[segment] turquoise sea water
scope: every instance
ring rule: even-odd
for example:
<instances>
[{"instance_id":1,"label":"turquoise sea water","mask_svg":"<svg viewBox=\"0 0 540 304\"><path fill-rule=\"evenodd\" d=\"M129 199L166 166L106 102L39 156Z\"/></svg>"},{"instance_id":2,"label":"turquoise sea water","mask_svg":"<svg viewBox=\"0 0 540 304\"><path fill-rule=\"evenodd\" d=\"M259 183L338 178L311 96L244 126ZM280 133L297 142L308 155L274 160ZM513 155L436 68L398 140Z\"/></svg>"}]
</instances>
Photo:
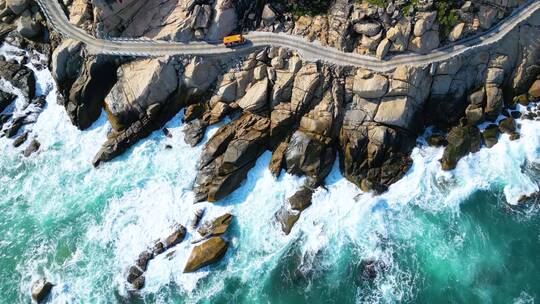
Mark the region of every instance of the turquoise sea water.
<instances>
[{"instance_id":1,"label":"turquoise sea water","mask_svg":"<svg viewBox=\"0 0 540 304\"><path fill-rule=\"evenodd\" d=\"M168 139L158 131L115 161L96 170L91 167L91 160L110 128L104 116L88 131L81 132L72 126L62 107L56 104L56 92L48 71L38 72L39 92L48 92L48 106L31 129L42 145L39 154L26 158L3 137L0 142L0 303L26 303L30 301L29 288L34 279L45 276L56 284L50 302L55 303L388 303L404 302L425 303L535 303L540 298L540 216L536 206L519 209L509 208L520 195L538 190L540 173L540 123L522 121L522 138L514 143L504 136L496 147L465 158L454 172L442 172L438 162L443 150L427 147L420 142L413 154L414 164L410 172L387 193L379 197L363 194L340 176L337 165L327 180L328 190L317 190L312 206L306 210L290 235L285 237L274 224L273 215L285 200L304 182L301 178L286 175L276 181L267 169L270 152L260 158L243 186L222 203L193 206L191 189L201 147L192 148L183 143L181 113L167 125L174 137ZM228 237L231 246L225 258L219 263L192 274L181 273L191 248L190 238L178 245L172 258L161 256L149 264L145 287L139 296L131 296L125 283L126 271L140 252L156 239L164 236L175 223L188 223L195 209L202 206L207 208L206 219L229 211L236 217ZM377 260L378 275L373 281L363 277L360 265L362 260ZM174 149L164 149L169 143Z\"/></svg>"}]
</instances>

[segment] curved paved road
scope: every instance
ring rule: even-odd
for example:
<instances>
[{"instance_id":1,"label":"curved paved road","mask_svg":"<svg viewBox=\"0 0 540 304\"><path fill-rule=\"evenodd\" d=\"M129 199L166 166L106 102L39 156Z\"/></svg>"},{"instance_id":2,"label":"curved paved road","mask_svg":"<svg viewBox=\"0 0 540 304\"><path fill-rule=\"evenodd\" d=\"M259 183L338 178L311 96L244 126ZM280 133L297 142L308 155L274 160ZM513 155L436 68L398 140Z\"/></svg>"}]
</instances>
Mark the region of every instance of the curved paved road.
<instances>
[{"instance_id":1,"label":"curved paved road","mask_svg":"<svg viewBox=\"0 0 540 304\"><path fill-rule=\"evenodd\" d=\"M394 56L386 60L381 60L368 56L343 52L333 48L323 46L317 42L310 42L301 37L281 33L253 32L245 36L250 41L246 45L233 49L227 48L220 44L214 44L203 42L184 43L143 39L101 39L93 37L81 29L70 23L57 0L37 0L52 28L64 36L85 43L90 53L100 54L144 56L190 55L205 56L232 56L244 54L268 46L286 47L297 51L305 60L320 60L339 65L355 66L383 72L391 70L400 65L424 66L432 63L444 61L452 57L465 54L475 49L491 45L507 35L516 27L525 22L540 10L540 0L530 0L490 30L460 41L458 43L435 50L426 55L416 54L407 54Z\"/></svg>"}]
</instances>

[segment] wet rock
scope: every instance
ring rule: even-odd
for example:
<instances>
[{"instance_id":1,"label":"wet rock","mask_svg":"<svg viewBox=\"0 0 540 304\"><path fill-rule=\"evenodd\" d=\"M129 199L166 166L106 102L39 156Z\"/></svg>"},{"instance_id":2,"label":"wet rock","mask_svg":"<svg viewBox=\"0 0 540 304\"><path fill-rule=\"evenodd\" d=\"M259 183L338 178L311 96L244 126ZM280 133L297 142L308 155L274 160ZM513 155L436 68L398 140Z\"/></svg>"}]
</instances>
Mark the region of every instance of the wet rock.
<instances>
[{"instance_id":1,"label":"wet rock","mask_svg":"<svg viewBox=\"0 0 540 304\"><path fill-rule=\"evenodd\" d=\"M276 220L280 225L283 232L287 235L291 232L293 227L298 220L299 220L301 213L300 211L293 210L286 204L283 206L276 212L275 216Z\"/></svg>"},{"instance_id":2,"label":"wet rock","mask_svg":"<svg viewBox=\"0 0 540 304\"><path fill-rule=\"evenodd\" d=\"M199 224L201 220L204 215L205 209L197 209L194 214L194 216L191 222L191 227L192 229L196 229Z\"/></svg>"},{"instance_id":3,"label":"wet rock","mask_svg":"<svg viewBox=\"0 0 540 304\"><path fill-rule=\"evenodd\" d=\"M378 275L379 272L383 269L384 269L384 263L381 261L379 261L371 259L366 259L368 260L362 260L359 266L360 278L363 280L367 280L371 281L376 279Z\"/></svg>"},{"instance_id":4,"label":"wet rock","mask_svg":"<svg viewBox=\"0 0 540 304\"><path fill-rule=\"evenodd\" d=\"M512 118L517 119L521 118L522 117L522 113L518 111L514 111L510 113Z\"/></svg>"},{"instance_id":5,"label":"wet rock","mask_svg":"<svg viewBox=\"0 0 540 304\"><path fill-rule=\"evenodd\" d=\"M143 288L145 284L145 276L143 275L141 275L132 282L132 287L138 290L139 290Z\"/></svg>"},{"instance_id":6,"label":"wet rock","mask_svg":"<svg viewBox=\"0 0 540 304\"><path fill-rule=\"evenodd\" d=\"M513 99L513 103L515 104L519 104L524 106L528 106L530 102L528 97L527 94L522 94L517 96Z\"/></svg>"},{"instance_id":7,"label":"wet rock","mask_svg":"<svg viewBox=\"0 0 540 304\"><path fill-rule=\"evenodd\" d=\"M280 174L283 167L284 167L285 153L289 143L289 138L286 138L286 139L279 143L272 153L272 157L269 166L269 168L271 172L275 177L279 177Z\"/></svg>"},{"instance_id":8,"label":"wet rock","mask_svg":"<svg viewBox=\"0 0 540 304\"><path fill-rule=\"evenodd\" d=\"M202 117L205 111L205 108L203 104L199 103L195 103L186 107L184 114L183 121L186 122L190 122L196 119L198 119Z\"/></svg>"},{"instance_id":9,"label":"wet rock","mask_svg":"<svg viewBox=\"0 0 540 304\"><path fill-rule=\"evenodd\" d=\"M192 121L191 121L184 127L183 131L184 135L184 139L186 143L193 147L200 143L204 137L207 126L206 122L205 122L201 119L196 119Z\"/></svg>"},{"instance_id":10,"label":"wet rock","mask_svg":"<svg viewBox=\"0 0 540 304\"><path fill-rule=\"evenodd\" d=\"M111 160L120 155L133 145L135 143L151 134L155 130L160 128L160 125L156 123L148 116L144 116L143 118L133 124L126 130L112 134L103 145L94 158L93 163L94 167L96 167L103 163Z\"/></svg>"},{"instance_id":11,"label":"wet rock","mask_svg":"<svg viewBox=\"0 0 540 304\"><path fill-rule=\"evenodd\" d=\"M283 232L287 235L290 233L294 225L299 219L302 211L303 211L311 205L312 201L313 189L307 187L303 187L289 198L285 204L276 212L275 216L276 220L280 225Z\"/></svg>"},{"instance_id":12,"label":"wet rock","mask_svg":"<svg viewBox=\"0 0 540 304\"><path fill-rule=\"evenodd\" d=\"M487 148L491 148L494 146L498 143L499 133L499 129L497 125L493 124L492 124L487 127L486 128L483 133L482 132L483 141Z\"/></svg>"},{"instance_id":13,"label":"wet rock","mask_svg":"<svg viewBox=\"0 0 540 304\"><path fill-rule=\"evenodd\" d=\"M33 139L24 151L23 154L26 157L28 157L40 149L40 143L35 139Z\"/></svg>"},{"instance_id":14,"label":"wet rock","mask_svg":"<svg viewBox=\"0 0 540 304\"><path fill-rule=\"evenodd\" d=\"M335 159L335 151L333 147L302 131L296 131L292 136L285 153L285 163L288 173L298 175L306 175L312 187L317 187L329 173L332 165Z\"/></svg>"},{"instance_id":15,"label":"wet rock","mask_svg":"<svg viewBox=\"0 0 540 304\"><path fill-rule=\"evenodd\" d=\"M383 126L366 125L358 127L352 122L344 120L343 126L340 136L340 164L342 172L347 179L357 185L364 191L373 191L380 193L386 191L388 186L401 178L411 166L412 162L409 154L412 150L415 144L415 137L404 131Z\"/></svg>"},{"instance_id":16,"label":"wet rock","mask_svg":"<svg viewBox=\"0 0 540 304\"><path fill-rule=\"evenodd\" d=\"M473 126L459 126L451 129L447 137L448 145L445 150L442 159L441 158L442 169L447 171L455 169L458 161L463 157L470 153L474 153L480 151L481 141L481 134L478 128Z\"/></svg>"},{"instance_id":17,"label":"wet rock","mask_svg":"<svg viewBox=\"0 0 540 304\"><path fill-rule=\"evenodd\" d=\"M33 283L31 289L31 295L33 300L39 303L43 302L49 295L54 285L50 282L45 279L46 278L41 278Z\"/></svg>"},{"instance_id":18,"label":"wet rock","mask_svg":"<svg viewBox=\"0 0 540 304\"><path fill-rule=\"evenodd\" d=\"M127 280L129 283L133 283L136 279L143 275L143 271L136 266L131 266L128 272Z\"/></svg>"},{"instance_id":19,"label":"wet rock","mask_svg":"<svg viewBox=\"0 0 540 304\"><path fill-rule=\"evenodd\" d=\"M520 139L521 135L519 133L515 132L511 134L510 135L510 139L511 141L515 141L519 139Z\"/></svg>"},{"instance_id":20,"label":"wet rock","mask_svg":"<svg viewBox=\"0 0 540 304\"><path fill-rule=\"evenodd\" d=\"M495 121L500 114L503 108L504 103L503 100L503 92L498 86L490 85L486 87L486 97L485 116L487 120L491 121Z\"/></svg>"},{"instance_id":21,"label":"wet rock","mask_svg":"<svg viewBox=\"0 0 540 304\"><path fill-rule=\"evenodd\" d=\"M474 126L479 124L483 122L484 118L484 115L482 107L480 107L473 105L469 105L466 110L466 114L467 122L470 125Z\"/></svg>"},{"instance_id":22,"label":"wet rock","mask_svg":"<svg viewBox=\"0 0 540 304\"><path fill-rule=\"evenodd\" d=\"M435 134L428 137L427 140L428 145L434 147L445 147L448 143L446 139L443 135L439 135Z\"/></svg>"},{"instance_id":23,"label":"wet rock","mask_svg":"<svg viewBox=\"0 0 540 304\"><path fill-rule=\"evenodd\" d=\"M298 211L302 211L309 207L311 204L312 197L313 193L312 189L306 187L302 187L302 189L301 189L288 199L288 201L292 209Z\"/></svg>"},{"instance_id":24,"label":"wet rock","mask_svg":"<svg viewBox=\"0 0 540 304\"><path fill-rule=\"evenodd\" d=\"M233 215L227 213L225 214L205 223L197 230L200 235L204 238L221 235L225 233L228 229L233 219Z\"/></svg>"},{"instance_id":25,"label":"wet rock","mask_svg":"<svg viewBox=\"0 0 540 304\"><path fill-rule=\"evenodd\" d=\"M23 127L24 123L25 116L20 116L13 119L10 126L5 130L5 133L6 137L11 138L15 137L21 128Z\"/></svg>"},{"instance_id":26,"label":"wet rock","mask_svg":"<svg viewBox=\"0 0 540 304\"><path fill-rule=\"evenodd\" d=\"M13 145L16 149L17 148L20 146L27 140L28 136L29 133L26 131L16 139L14 140Z\"/></svg>"},{"instance_id":27,"label":"wet rock","mask_svg":"<svg viewBox=\"0 0 540 304\"><path fill-rule=\"evenodd\" d=\"M139 255L136 261L136 265L141 269L144 271L147 269L147 266L150 260L154 257L152 253L147 250L146 250L139 254Z\"/></svg>"},{"instance_id":28,"label":"wet rock","mask_svg":"<svg viewBox=\"0 0 540 304\"><path fill-rule=\"evenodd\" d=\"M172 134L169 129L165 128L162 129L165 136L169 138L172 138Z\"/></svg>"},{"instance_id":29,"label":"wet rock","mask_svg":"<svg viewBox=\"0 0 540 304\"><path fill-rule=\"evenodd\" d=\"M51 57L51 72L61 89L67 93L71 88L71 86L79 74L79 70L83 64L82 49L82 43L71 39L64 39L55 49Z\"/></svg>"},{"instance_id":30,"label":"wet rock","mask_svg":"<svg viewBox=\"0 0 540 304\"><path fill-rule=\"evenodd\" d=\"M268 140L270 123L269 118L252 114L244 114L233 122L219 129L213 137L207 142L199 164L199 171L195 183L196 201L202 201L207 200L211 202L219 201L238 188L257 159L265 150L265 146Z\"/></svg>"},{"instance_id":31,"label":"wet rock","mask_svg":"<svg viewBox=\"0 0 540 304\"><path fill-rule=\"evenodd\" d=\"M225 254L228 248L228 243L224 241L221 237L212 237L203 243L194 247L192 251L184 269L184 273L193 272L201 268L211 264L215 263L221 259Z\"/></svg>"},{"instance_id":32,"label":"wet rock","mask_svg":"<svg viewBox=\"0 0 540 304\"><path fill-rule=\"evenodd\" d=\"M534 203L536 202L537 204L540 200L540 192L536 192L529 195L522 195L518 200L518 204L521 205Z\"/></svg>"},{"instance_id":33,"label":"wet rock","mask_svg":"<svg viewBox=\"0 0 540 304\"><path fill-rule=\"evenodd\" d=\"M157 241L154 245L153 250L153 256L156 256L164 252L166 247L161 241Z\"/></svg>"},{"instance_id":34,"label":"wet rock","mask_svg":"<svg viewBox=\"0 0 540 304\"><path fill-rule=\"evenodd\" d=\"M185 237L186 233L186 229L183 225L178 225L174 232L165 239L165 249L169 249L182 242Z\"/></svg>"},{"instance_id":35,"label":"wet rock","mask_svg":"<svg viewBox=\"0 0 540 304\"><path fill-rule=\"evenodd\" d=\"M502 133L511 134L515 133L515 132L517 128L515 120L512 118L504 118L499 124L499 128Z\"/></svg>"},{"instance_id":36,"label":"wet rock","mask_svg":"<svg viewBox=\"0 0 540 304\"><path fill-rule=\"evenodd\" d=\"M16 96L10 93L5 92L0 90L0 112L4 111L6 108L8 106L15 100Z\"/></svg>"},{"instance_id":37,"label":"wet rock","mask_svg":"<svg viewBox=\"0 0 540 304\"><path fill-rule=\"evenodd\" d=\"M24 97L28 100L32 100L35 95L36 85L36 81L32 70L25 66L15 62L5 61L0 61L0 77L8 81L13 85L18 88L23 92Z\"/></svg>"}]
</instances>

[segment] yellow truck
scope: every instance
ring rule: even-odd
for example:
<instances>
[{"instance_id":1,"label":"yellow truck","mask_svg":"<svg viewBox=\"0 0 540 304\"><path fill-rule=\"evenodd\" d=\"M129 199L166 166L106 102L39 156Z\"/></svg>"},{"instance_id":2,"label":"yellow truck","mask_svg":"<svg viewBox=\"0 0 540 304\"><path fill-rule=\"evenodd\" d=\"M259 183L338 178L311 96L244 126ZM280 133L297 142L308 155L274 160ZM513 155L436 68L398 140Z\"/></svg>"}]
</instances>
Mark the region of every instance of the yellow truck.
<instances>
[{"instance_id":1,"label":"yellow truck","mask_svg":"<svg viewBox=\"0 0 540 304\"><path fill-rule=\"evenodd\" d=\"M239 34L237 35L233 35L227 36L223 38L223 42L226 47L232 47L244 44L246 41L243 35Z\"/></svg>"}]
</instances>

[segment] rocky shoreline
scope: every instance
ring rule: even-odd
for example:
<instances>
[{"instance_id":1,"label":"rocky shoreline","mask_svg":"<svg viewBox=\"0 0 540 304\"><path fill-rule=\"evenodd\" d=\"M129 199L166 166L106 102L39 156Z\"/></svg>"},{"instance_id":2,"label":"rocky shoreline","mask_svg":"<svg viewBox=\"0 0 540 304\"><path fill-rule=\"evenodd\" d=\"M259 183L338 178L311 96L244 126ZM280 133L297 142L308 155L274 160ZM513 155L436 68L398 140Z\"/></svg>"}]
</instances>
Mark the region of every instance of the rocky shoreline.
<instances>
[{"instance_id":1,"label":"rocky shoreline","mask_svg":"<svg viewBox=\"0 0 540 304\"><path fill-rule=\"evenodd\" d=\"M540 24L538 13L496 44L467 55L422 67L402 66L385 73L303 60L294 50L271 47L236 59L181 56L154 58L137 58L90 55L80 42L61 38L47 28L43 16L32 1L0 1L3 17L0 29L3 40L19 47L36 50L50 57L50 69L58 85L62 103L73 124L81 130L89 129L104 110L112 127L110 133L92 162L97 167L104 165L163 126L180 111L184 111L186 141L193 146L200 144L208 127L228 120L204 145L194 186L195 202L218 202L239 188L258 158L266 151L273 152L269 168L276 177L284 172L306 177L305 183L274 215L285 235L290 232L303 211L310 206L313 192L323 185L336 159L344 177L366 192L382 193L406 174L412 164L411 153L420 134L431 125L437 131L427 142L446 148L441 162L442 170L453 170L461 158L484 147L493 147L501 133L519 139L516 104L531 110L523 117L539 120L539 111L534 102L540 99ZM207 1L202 4L186 1L165 1L162 7L144 10L146 1L126 0L123 14L114 14L118 4L75 0L64 2L72 22L91 32L98 29L110 35L182 40L220 38L236 29L243 19L237 16L235 2L230 0ZM442 44L415 40L438 27L427 9L412 10L405 25L388 7L382 11L369 5L353 5L347 1L337 0L333 5L335 13L340 4L351 8L348 12L384 25L377 27L363 21L351 24L362 43L385 31L388 42L381 54L373 42L367 49L382 58L388 52L411 51L425 53ZM21 90L28 103L29 115L15 117L6 112L16 97L10 92L0 91L2 136L16 138L14 145L19 146L31 137L24 126L36 120L30 113L44 107L43 96L35 96L35 81L32 71L21 62L0 58L0 77ZM229 246L221 236L227 229L232 218L226 217L221 224L210 223L200 236L206 240L194 249L185 271L194 271L221 258ZM164 242L141 256L142 261L129 271L127 281L137 288L144 286L144 271L149 260L183 240L187 229L180 225ZM482 14L472 15L472 22L485 29L503 15L496 10L488 23ZM463 14L488 10L463 3L459 8ZM33 138L23 153L27 156L39 149L39 142ZM311 37L307 30L319 30L311 25L302 32L296 24L295 34ZM262 23L276 30L286 26L268 22L262 17ZM509 12L518 5L516 1L510 1L503 11ZM353 36L337 32L343 43ZM261 6L262 12L268 16L267 6ZM366 52L358 45L353 48L362 53ZM399 47L399 40L410 47Z\"/></svg>"}]
</instances>

